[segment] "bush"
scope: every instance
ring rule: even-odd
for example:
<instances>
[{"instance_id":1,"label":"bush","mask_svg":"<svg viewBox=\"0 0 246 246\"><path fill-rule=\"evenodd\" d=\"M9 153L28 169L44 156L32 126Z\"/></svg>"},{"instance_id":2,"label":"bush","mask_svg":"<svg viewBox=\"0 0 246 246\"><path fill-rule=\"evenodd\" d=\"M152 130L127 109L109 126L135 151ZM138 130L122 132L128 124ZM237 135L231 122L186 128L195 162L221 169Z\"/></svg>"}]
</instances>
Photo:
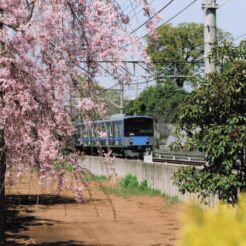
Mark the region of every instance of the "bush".
<instances>
[{"instance_id":1,"label":"bush","mask_svg":"<svg viewBox=\"0 0 246 246\"><path fill-rule=\"evenodd\" d=\"M147 180L143 180L140 184L138 183L136 176L129 174L128 175L121 179L115 186L116 187L109 187L105 186L101 187L104 191L109 193L125 197L132 196L132 195L136 196L140 195L155 196L159 196L164 198L169 204L173 204L179 202L178 198L176 197L170 197L163 194L158 190L150 188L149 188Z\"/></svg>"},{"instance_id":2,"label":"bush","mask_svg":"<svg viewBox=\"0 0 246 246\"><path fill-rule=\"evenodd\" d=\"M148 186L147 180L144 180L140 183L139 188L141 191L145 191L149 189Z\"/></svg>"},{"instance_id":3,"label":"bush","mask_svg":"<svg viewBox=\"0 0 246 246\"><path fill-rule=\"evenodd\" d=\"M120 184L121 187L124 188L138 188L139 183L138 182L136 176L134 176L130 174L128 174L128 175L121 179Z\"/></svg>"},{"instance_id":4,"label":"bush","mask_svg":"<svg viewBox=\"0 0 246 246\"><path fill-rule=\"evenodd\" d=\"M246 245L246 195L243 195L239 201L239 205L234 207L227 205L220 205L215 209L210 209L205 211L195 206L188 208L184 216L183 221L183 226L181 230L180 240L177 245L181 246L241 246Z\"/></svg>"}]
</instances>

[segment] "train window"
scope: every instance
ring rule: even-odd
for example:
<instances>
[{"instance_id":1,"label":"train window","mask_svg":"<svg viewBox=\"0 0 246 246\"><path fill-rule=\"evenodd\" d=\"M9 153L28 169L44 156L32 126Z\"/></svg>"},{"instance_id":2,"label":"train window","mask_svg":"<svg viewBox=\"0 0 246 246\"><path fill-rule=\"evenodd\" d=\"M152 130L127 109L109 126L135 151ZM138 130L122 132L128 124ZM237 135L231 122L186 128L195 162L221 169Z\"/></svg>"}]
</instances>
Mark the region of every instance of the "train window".
<instances>
[{"instance_id":1,"label":"train window","mask_svg":"<svg viewBox=\"0 0 246 246\"><path fill-rule=\"evenodd\" d=\"M87 137L87 129L85 128L81 129L83 130L83 137Z\"/></svg>"},{"instance_id":2,"label":"train window","mask_svg":"<svg viewBox=\"0 0 246 246\"><path fill-rule=\"evenodd\" d=\"M125 119L124 124L124 135L127 136L153 136L153 119L149 118L128 118L130 119Z\"/></svg>"},{"instance_id":3,"label":"train window","mask_svg":"<svg viewBox=\"0 0 246 246\"><path fill-rule=\"evenodd\" d=\"M115 122L113 123L114 129L114 135L115 137L119 137L120 135L120 122Z\"/></svg>"},{"instance_id":4,"label":"train window","mask_svg":"<svg viewBox=\"0 0 246 246\"><path fill-rule=\"evenodd\" d=\"M106 123L107 135L108 137L112 137L113 135L112 134L112 130L111 123L109 122Z\"/></svg>"},{"instance_id":5,"label":"train window","mask_svg":"<svg viewBox=\"0 0 246 246\"><path fill-rule=\"evenodd\" d=\"M95 130L96 130L96 126L94 123L91 128L91 134L92 138L96 137Z\"/></svg>"},{"instance_id":6,"label":"train window","mask_svg":"<svg viewBox=\"0 0 246 246\"><path fill-rule=\"evenodd\" d=\"M113 138L115 135L115 124L113 123L111 123L111 131Z\"/></svg>"},{"instance_id":7,"label":"train window","mask_svg":"<svg viewBox=\"0 0 246 246\"><path fill-rule=\"evenodd\" d=\"M101 130L104 134L106 131L106 127L104 122L102 122L101 125Z\"/></svg>"},{"instance_id":8,"label":"train window","mask_svg":"<svg viewBox=\"0 0 246 246\"><path fill-rule=\"evenodd\" d=\"M109 124L109 136L112 137L113 137L113 133L112 126L113 125Z\"/></svg>"}]
</instances>

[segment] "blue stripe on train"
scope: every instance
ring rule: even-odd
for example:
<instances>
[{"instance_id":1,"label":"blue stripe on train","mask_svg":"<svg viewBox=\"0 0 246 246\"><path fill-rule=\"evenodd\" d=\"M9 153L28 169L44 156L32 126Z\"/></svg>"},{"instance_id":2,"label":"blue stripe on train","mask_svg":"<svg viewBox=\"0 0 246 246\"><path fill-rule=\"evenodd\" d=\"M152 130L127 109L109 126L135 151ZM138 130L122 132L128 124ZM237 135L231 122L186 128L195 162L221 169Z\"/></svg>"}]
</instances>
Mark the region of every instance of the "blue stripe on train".
<instances>
[{"instance_id":1,"label":"blue stripe on train","mask_svg":"<svg viewBox=\"0 0 246 246\"><path fill-rule=\"evenodd\" d=\"M83 138L79 138L80 143L86 143L95 141L104 142L109 141L111 143L118 141L120 143L122 142L122 138L118 137L101 138L93 137L92 138L86 137L81 137Z\"/></svg>"},{"instance_id":2,"label":"blue stripe on train","mask_svg":"<svg viewBox=\"0 0 246 246\"><path fill-rule=\"evenodd\" d=\"M132 146L133 145L146 145L146 140L147 142L148 137L144 136L132 136L128 138L133 140Z\"/></svg>"}]
</instances>

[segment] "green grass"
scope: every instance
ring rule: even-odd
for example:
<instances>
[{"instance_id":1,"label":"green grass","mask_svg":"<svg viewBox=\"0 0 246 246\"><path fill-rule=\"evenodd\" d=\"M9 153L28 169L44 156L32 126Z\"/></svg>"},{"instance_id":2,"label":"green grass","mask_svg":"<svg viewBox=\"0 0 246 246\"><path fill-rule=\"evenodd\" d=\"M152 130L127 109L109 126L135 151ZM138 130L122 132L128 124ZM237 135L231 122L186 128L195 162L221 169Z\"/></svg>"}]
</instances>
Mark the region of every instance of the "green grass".
<instances>
[{"instance_id":1,"label":"green grass","mask_svg":"<svg viewBox=\"0 0 246 246\"><path fill-rule=\"evenodd\" d=\"M110 187L104 186L100 188L102 189L109 194L114 194L118 196L127 197L132 196L145 195L153 197L153 196L157 196L161 197L167 201L168 203L173 204L178 203L179 201L177 197L171 197L163 194L158 190L152 189L148 187L148 185L147 180L145 180L140 183L137 180L136 176L130 174L120 180L114 187Z\"/></svg>"},{"instance_id":2,"label":"green grass","mask_svg":"<svg viewBox=\"0 0 246 246\"><path fill-rule=\"evenodd\" d=\"M53 167L55 171L64 170L67 172L71 172L73 171L73 167L71 163L66 162L56 161L55 163L54 161ZM82 178L86 181L105 181L109 179L105 176L101 175L94 176L87 174Z\"/></svg>"},{"instance_id":3,"label":"green grass","mask_svg":"<svg viewBox=\"0 0 246 246\"><path fill-rule=\"evenodd\" d=\"M94 176L88 175L86 175L84 179L84 180L89 181L105 181L109 179L105 176L101 175Z\"/></svg>"},{"instance_id":4,"label":"green grass","mask_svg":"<svg viewBox=\"0 0 246 246\"><path fill-rule=\"evenodd\" d=\"M66 162L62 161L56 161L55 163L54 161L53 168L55 171L58 171L63 169L68 172L72 172L73 171L73 167L71 163Z\"/></svg>"}]
</instances>

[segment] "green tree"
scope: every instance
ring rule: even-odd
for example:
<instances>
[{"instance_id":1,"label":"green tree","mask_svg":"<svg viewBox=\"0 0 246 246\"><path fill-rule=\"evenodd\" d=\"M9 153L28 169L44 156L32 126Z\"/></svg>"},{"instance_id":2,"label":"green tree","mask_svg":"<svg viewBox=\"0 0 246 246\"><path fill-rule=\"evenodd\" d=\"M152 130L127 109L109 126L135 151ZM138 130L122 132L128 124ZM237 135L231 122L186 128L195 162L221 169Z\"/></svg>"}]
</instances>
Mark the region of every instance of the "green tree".
<instances>
[{"instance_id":1,"label":"green tree","mask_svg":"<svg viewBox=\"0 0 246 246\"><path fill-rule=\"evenodd\" d=\"M238 46L227 43L216 49L212 58L216 60L217 72L205 78L203 82L199 88L186 97L180 108L180 115L179 120L181 132L180 138L173 147L180 148L185 147L189 149L195 149L205 153L205 157L207 164L202 169L190 168L181 168L174 176L174 182L179 188L181 192L198 192L204 198L212 193L218 195L219 199L232 203L237 203L238 191L246 191L246 165L245 161L246 139L246 68L246 42ZM186 140L184 145L184 139Z\"/></svg>"},{"instance_id":2,"label":"green tree","mask_svg":"<svg viewBox=\"0 0 246 246\"><path fill-rule=\"evenodd\" d=\"M204 40L203 35L204 25L196 23L182 23L173 28L172 24L160 26L157 31L158 39L154 42L148 41L147 51L154 65L153 69L157 76L158 83L168 80L175 82L179 87L183 87L185 81L195 84L201 76L203 67ZM231 35L222 31L223 30L217 29L217 38L218 42L227 39L231 39Z\"/></svg>"},{"instance_id":3,"label":"green tree","mask_svg":"<svg viewBox=\"0 0 246 246\"><path fill-rule=\"evenodd\" d=\"M130 101L126 106L124 110L126 114L148 115L153 117L159 121L171 123L175 122L177 118L177 110L178 106L182 100L186 93L182 88L179 88L174 84L170 82L167 82L163 84L159 84L147 88L134 100Z\"/></svg>"}]
</instances>

